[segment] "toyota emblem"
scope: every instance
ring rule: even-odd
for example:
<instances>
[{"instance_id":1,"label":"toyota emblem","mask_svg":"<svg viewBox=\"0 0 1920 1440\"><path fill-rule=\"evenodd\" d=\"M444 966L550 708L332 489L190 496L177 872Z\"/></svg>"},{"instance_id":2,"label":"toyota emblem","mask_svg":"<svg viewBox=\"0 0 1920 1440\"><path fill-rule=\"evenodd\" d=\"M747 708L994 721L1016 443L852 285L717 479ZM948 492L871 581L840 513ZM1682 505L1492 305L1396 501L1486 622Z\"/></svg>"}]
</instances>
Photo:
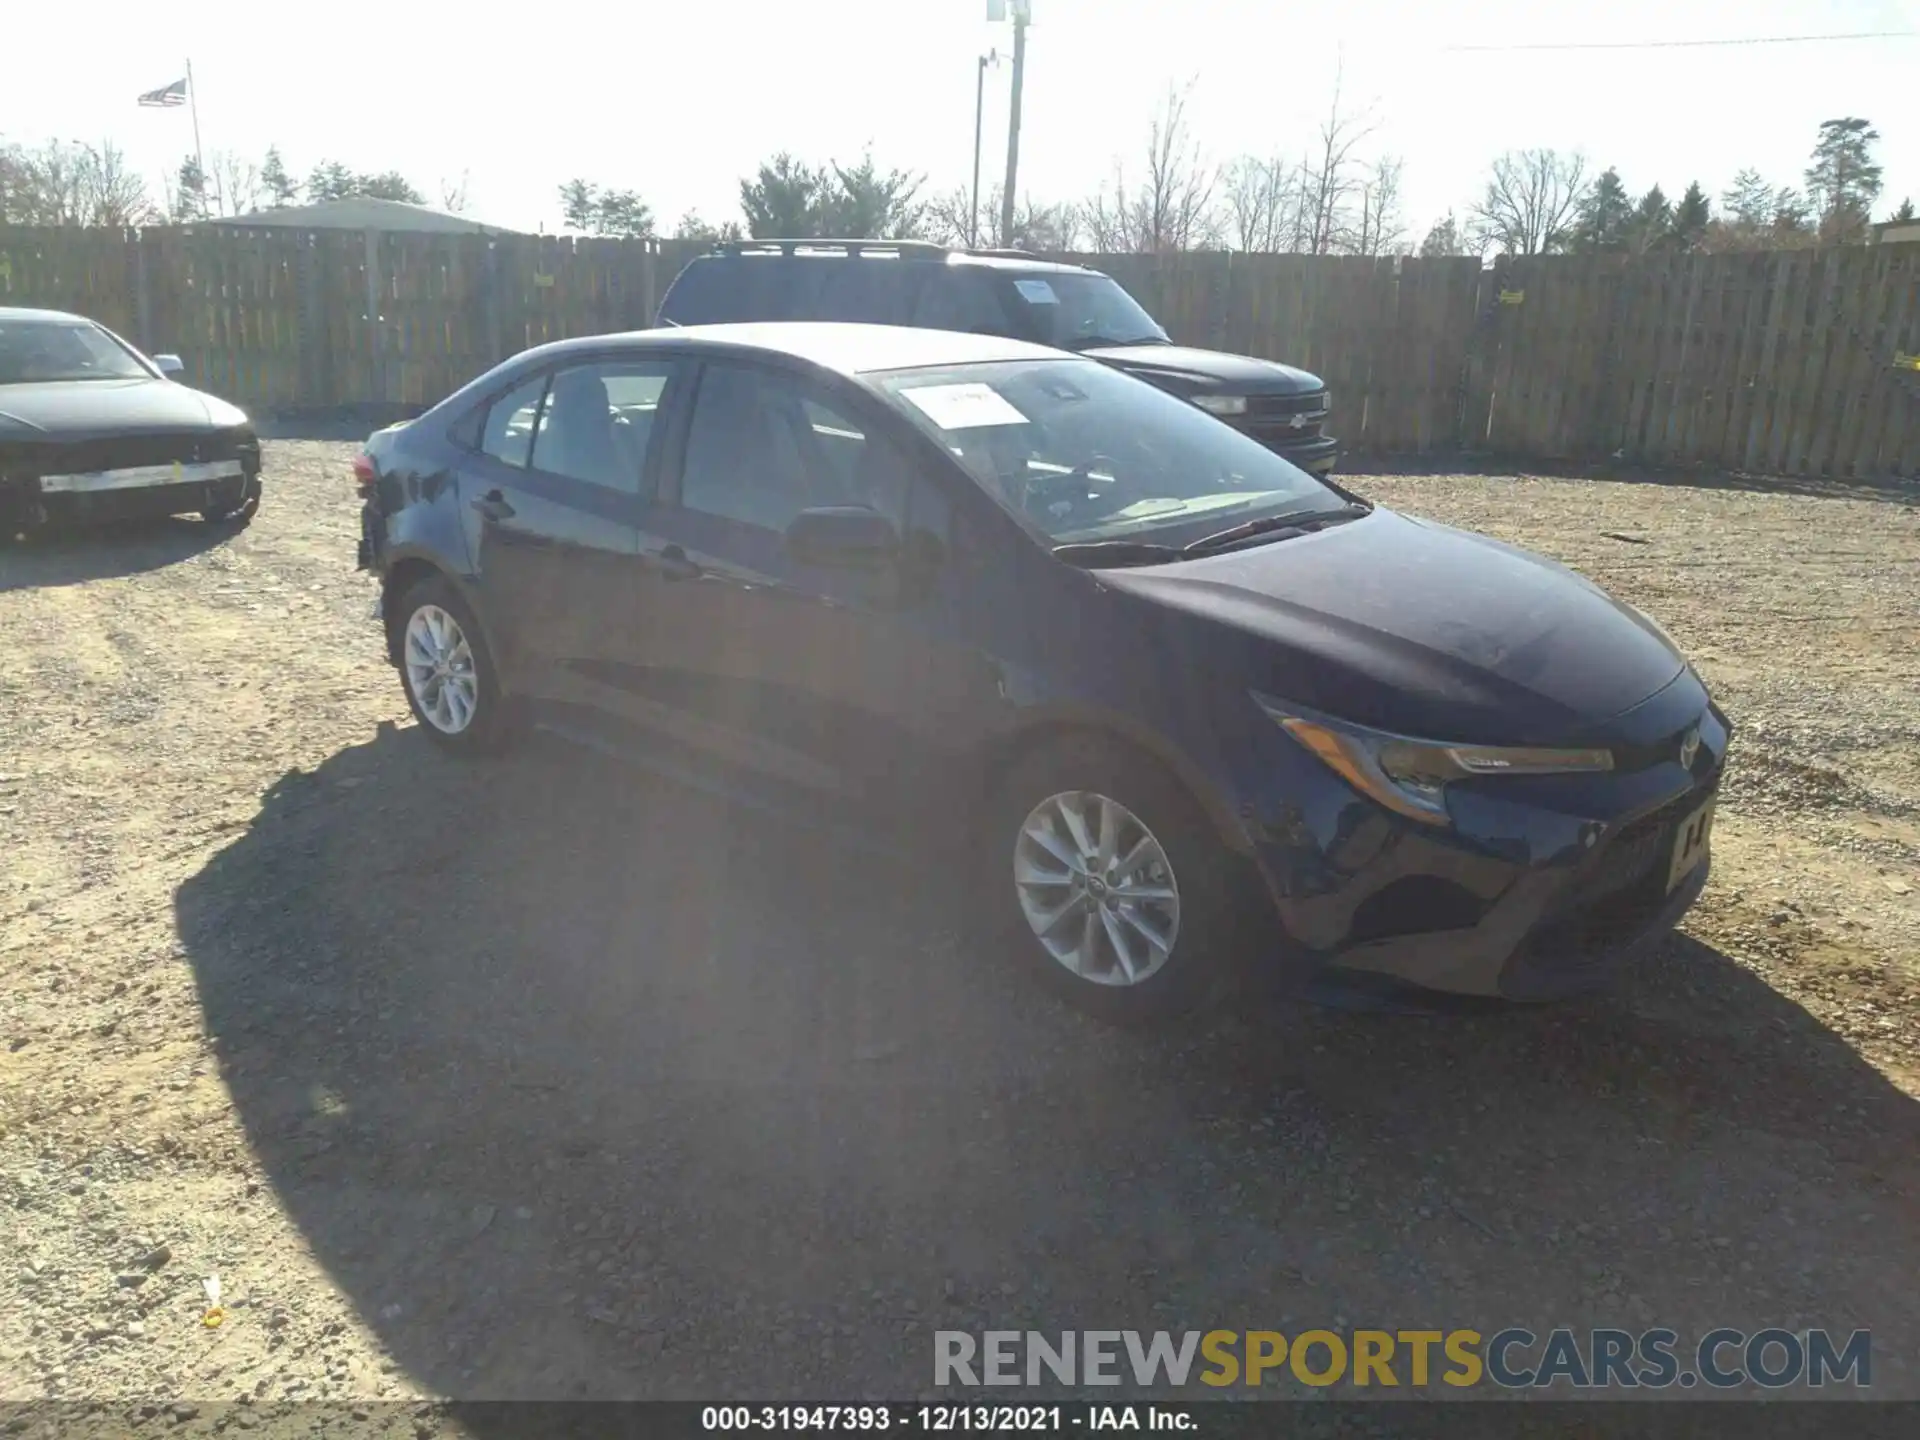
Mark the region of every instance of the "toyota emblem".
<instances>
[{"instance_id":1,"label":"toyota emblem","mask_svg":"<svg viewBox=\"0 0 1920 1440\"><path fill-rule=\"evenodd\" d=\"M1698 726L1690 728L1681 738L1678 755L1679 762L1683 768L1691 769L1700 746L1700 734Z\"/></svg>"}]
</instances>

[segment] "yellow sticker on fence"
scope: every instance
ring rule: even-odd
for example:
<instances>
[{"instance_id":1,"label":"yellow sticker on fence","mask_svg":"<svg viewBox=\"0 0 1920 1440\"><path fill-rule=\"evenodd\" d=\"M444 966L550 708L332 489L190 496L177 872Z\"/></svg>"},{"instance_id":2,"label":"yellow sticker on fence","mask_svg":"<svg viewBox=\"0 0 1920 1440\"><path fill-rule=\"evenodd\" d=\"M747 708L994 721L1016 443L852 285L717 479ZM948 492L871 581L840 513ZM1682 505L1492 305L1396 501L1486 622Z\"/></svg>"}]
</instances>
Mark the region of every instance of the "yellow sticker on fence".
<instances>
[{"instance_id":1,"label":"yellow sticker on fence","mask_svg":"<svg viewBox=\"0 0 1920 1440\"><path fill-rule=\"evenodd\" d=\"M1920 372L1920 355L1912 355L1896 352L1892 363L1895 368L1908 369Z\"/></svg>"},{"instance_id":2,"label":"yellow sticker on fence","mask_svg":"<svg viewBox=\"0 0 1920 1440\"><path fill-rule=\"evenodd\" d=\"M1524 302L1524 290L1502 290L1499 295L1499 303L1506 305L1518 305Z\"/></svg>"},{"instance_id":3,"label":"yellow sticker on fence","mask_svg":"<svg viewBox=\"0 0 1920 1440\"><path fill-rule=\"evenodd\" d=\"M535 273L532 278L536 288L551 288L555 282L555 277L551 274Z\"/></svg>"}]
</instances>

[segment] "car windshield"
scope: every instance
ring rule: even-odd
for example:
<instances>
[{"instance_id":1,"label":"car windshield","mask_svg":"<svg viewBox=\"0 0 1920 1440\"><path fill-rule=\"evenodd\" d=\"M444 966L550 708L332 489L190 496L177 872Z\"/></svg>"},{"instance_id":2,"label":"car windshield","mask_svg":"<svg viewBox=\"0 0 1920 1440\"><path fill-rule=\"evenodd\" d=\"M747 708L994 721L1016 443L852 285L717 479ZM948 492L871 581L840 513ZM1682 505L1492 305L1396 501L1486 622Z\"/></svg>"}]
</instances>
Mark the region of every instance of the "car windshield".
<instances>
[{"instance_id":1,"label":"car windshield","mask_svg":"<svg viewBox=\"0 0 1920 1440\"><path fill-rule=\"evenodd\" d=\"M1258 515L1340 510L1343 498L1263 446L1187 402L1095 361L1061 358L894 372L868 377L911 420L952 454L997 500L1058 544L1126 538L1178 545Z\"/></svg>"},{"instance_id":2,"label":"car windshield","mask_svg":"<svg viewBox=\"0 0 1920 1440\"><path fill-rule=\"evenodd\" d=\"M1037 342L1066 350L1102 344L1165 343L1168 337L1159 325L1117 282L1105 275L1064 272L1012 277L1003 282L1006 296L1016 312L1027 317L1026 335Z\"/></svg>"},{"instance_id":3,"label":"car windshield","mask_svg":"<svg viewBox=\"0 0 1920 1440\"><path fill-rule=\"evenodd\" d=\"M57 320L0 320L0 384L18 384L150 377L150 373L127 349L101 328L83 321Z\"/></svg>"}]
</instances>

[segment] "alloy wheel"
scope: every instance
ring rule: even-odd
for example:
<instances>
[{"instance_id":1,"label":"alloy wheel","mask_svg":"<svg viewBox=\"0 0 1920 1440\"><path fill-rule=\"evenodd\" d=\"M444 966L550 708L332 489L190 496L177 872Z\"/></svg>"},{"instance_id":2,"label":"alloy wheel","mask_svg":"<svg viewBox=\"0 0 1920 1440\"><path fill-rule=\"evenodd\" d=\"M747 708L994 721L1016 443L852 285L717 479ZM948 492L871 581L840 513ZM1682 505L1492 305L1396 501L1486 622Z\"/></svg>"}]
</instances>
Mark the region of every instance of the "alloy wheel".
<instances>
[{"instance_id":1,"label":"alloy wheel","mask_svg":"<svg viewBox=\"0 0 1920 1440\"><path fill-rule=\"evenodd\" d=\"M409 618L403 642L403 660L407 682L424 718L443 734L458 735L466 730L477 712L479 685L472 650L457 620L446 609L428 603L417 608Z\"/></svg>"},{"instance_id":2,"label":"alloy wheel","mask_svg":"<svg viewBox=\"0 0 1920 1440\"><path fill-rule=\"evenodd\" d=\"M1033 808L1020 828L1013 859L1013 877L1020 908L1035 937L1054 960L1083 981L1109 986L1136 986L1159 972L1172 953L1180 927L1180 898L1173 870L1162 845L1142 821L1117 800L1090 790L1056 793Z\"/></svg>"}]
</instances>

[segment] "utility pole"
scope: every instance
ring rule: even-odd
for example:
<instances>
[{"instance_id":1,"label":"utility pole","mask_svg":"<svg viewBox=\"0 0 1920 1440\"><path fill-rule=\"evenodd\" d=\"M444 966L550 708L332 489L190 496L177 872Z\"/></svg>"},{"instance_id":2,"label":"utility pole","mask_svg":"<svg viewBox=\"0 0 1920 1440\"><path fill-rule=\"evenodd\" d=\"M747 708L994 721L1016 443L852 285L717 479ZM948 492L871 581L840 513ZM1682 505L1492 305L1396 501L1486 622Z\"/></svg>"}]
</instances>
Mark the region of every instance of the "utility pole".
<instances>
[{"instance_id":1,"label":"utility pole","mask_svg":"<svg viewBox=\"0 0 1920 1440\"><path fill-rule=\"evenodd\" d=\"M1015 212L1019 138L1021 119L1026 29L1030 19L1030 0L1011 0L1014 35L1007 162L1002 203L1000 241L1001 245L1011 245Z\"/></svg>"},{"instance_id":2,"label":"utility pole","mask_svg":"<svg viewBox=\"0 0 1920 1440\"><path fill-rule=\"evenodd\" d=\"M968 243L970 248L978 248L978 223L980 199L980 179L984 85L984 77L988 68L997 63L998 56L995 48L979 58L976 93L976 119L973 167L972 201L969 218Z\"/></svg>"}]
</instances>

